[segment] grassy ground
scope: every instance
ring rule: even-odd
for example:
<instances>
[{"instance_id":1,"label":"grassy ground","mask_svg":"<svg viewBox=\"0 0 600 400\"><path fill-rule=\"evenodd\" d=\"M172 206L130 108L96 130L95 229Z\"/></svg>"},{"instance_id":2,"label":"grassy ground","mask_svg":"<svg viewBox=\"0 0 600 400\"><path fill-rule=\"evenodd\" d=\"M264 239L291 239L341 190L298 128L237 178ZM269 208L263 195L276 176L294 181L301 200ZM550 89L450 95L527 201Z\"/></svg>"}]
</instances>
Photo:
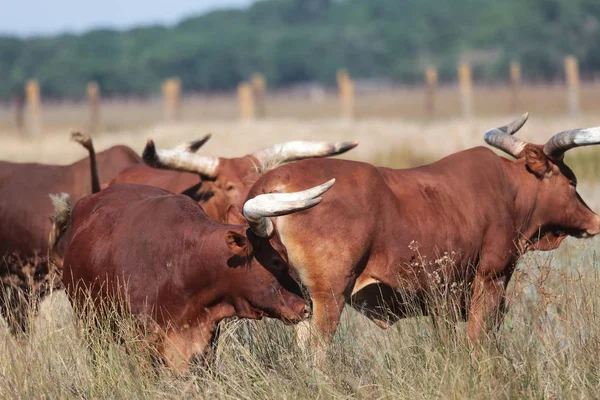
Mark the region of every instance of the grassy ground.
<instances>
[{"instance_id":1,"label":"grassy ground","mask_svg":"<svg viewBox=\"0 0 600 400\"><path fill-rule=\"evenodd\" d=\"M510 311L499 333L473 348L467 345L463 323L456 326L446 320L451 314L440 317L435 327L429 317L407 319L384 331L351 310L346 311L325 365L319 369L314 368L308 355L300 353L294 344L292 329L274 321L230 321L223 331L214 367L192 375L177 375L164 371L154 372L130 320L121 320L119 332L123 341L120 345L115 341L107 324L96 325L74 315L63 292L57 293L42 304L42 311L30 340L18 345L9 337L4 338L0 355L0 397L6 398L299 398L595 398L600 385L600 332L598 328L600 304L600 280L595 250L598 242L573 241L557 252L531 255L522 262L510 286ZM82 334L91 328L91 335Z\"/></svg>"},{"instance_id":2,"label":"grassy ground","mask_svg":"<svg viewBox=\"0 0 600 400\"><path fill-rule=\"evenodd\" d=\"M106 324L92 325L87 318L74 314L63 292L58 292L42 303L40 315L33 323L31 337L18 344L5 333L0 343L0 397L5 398L401 398L596 398L600 385L600 277L597 256L600 240L568 240L555 252L530 254L523 259L509 287L510 310L499 333L474 348L467 346L463 324L446 323L453 314L442 315L434 326L431 317L404 319L385 332L352 310L346 310L324 367L314 369L310 356L299 352L293 342L293 330L275 321L229 321L223 333L213 367L194 375L177 375L164 371L154 372L131 320L121 320L119 330L122 340L119 344ZM157 125L147 128L97 136L99 148L123 142L140 150L147 136L155 137L160 145L172 145L212 131L215 137L200 151L205 154L240 155L272 143L294 139L358 139L362 144L347 157L398 167L416 166L465 148L481 144L484 130L510 121L510 117L491 117L468 121L448 119L424 123L399 119L363 119L353 123L332 120L304 121L281 119L244 124L215 120ZM67 132L49 133L33 141L3 137L0 148L0 159L66 163L85 155L75 144L67 144ZM580 149L568 153L568 161L580 178L580 194L595 211L600 210L598 150ZM557 131L580 126L600 125L595 116L538 118L534 115L519 137L541 143Z\"/></svg>"}]
</instances>

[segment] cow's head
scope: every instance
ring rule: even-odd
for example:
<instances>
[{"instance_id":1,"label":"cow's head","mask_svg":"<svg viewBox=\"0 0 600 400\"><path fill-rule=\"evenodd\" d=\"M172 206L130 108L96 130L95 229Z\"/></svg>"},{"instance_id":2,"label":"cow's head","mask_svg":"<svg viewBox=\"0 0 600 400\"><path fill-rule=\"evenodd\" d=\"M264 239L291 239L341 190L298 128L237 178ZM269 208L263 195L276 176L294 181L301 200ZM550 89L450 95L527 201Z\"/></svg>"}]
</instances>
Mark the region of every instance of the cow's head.
<instances>
[{"instance_id":1,"label":"cow's head","mask_svg":"<svg viewBox=\"0 0 600 400\"><path fill-rule=\"evenodd\" d=\"M518 181L519 189L528 197L527 201L534 206L528 213L529 223L534 232L528 239L527 249L538 250L549 250L557 247L564 238L569 235L580 238L590 237L600 233L600 217L589 208L576 191L577 181L574 173L564 162L564 154L567 150L581 146L600 144L600 128L577 129L555 134L544 146L524 142L512 136L526 122L528 115L526 114L506 126L490 130L485 135L486 142L516 158L515 163L521 170L525 178Z\"/></svg>"},{"instance_id":2,"label":"cow's head","mask_svg":"<svg viewBox=\"0 0 600 400\"><path fill-rule=\"evenodd\" d=\"M202 156L178 149L157 151L152 140L148 140L143 156L144 161L150 166L200 174L202 181L209 181L213 183L210 190L214 195L209 197L201 195L197 200L211 218L222 221L230 205L234 205L241 209L244 200L253 184L261 173L283 163L309 158L326 157L343 153L355 147L358 142L311 142L297 141L280 144L256 152L241 158L225 158ZM221 191L222 195L216 195L217 191Z\"/></svg>"},{"instance_id":3,"label":"cow's head","mask_svg":"<svg viewBox=\"0 0 600 400\"><path fill-rule=\"evenodd\" d=\"M246 272L238 286L243 292L243 300L236 303L236 311L240 316L257 318L264 315L292 323L299 322L309 316L309 308L301 293L300 286L292 277L286 251L269 217L286 215L314 207L322 200L320 196L332 186L335 179L318 186L301 192L263 194L247 201L243 207L243 215L234 206L230 207L228 214L228 223L234 223L240 226L227 232L225 238L232 255L227 264L233 268L243 268Z\"/></svg>"}]
</instances>

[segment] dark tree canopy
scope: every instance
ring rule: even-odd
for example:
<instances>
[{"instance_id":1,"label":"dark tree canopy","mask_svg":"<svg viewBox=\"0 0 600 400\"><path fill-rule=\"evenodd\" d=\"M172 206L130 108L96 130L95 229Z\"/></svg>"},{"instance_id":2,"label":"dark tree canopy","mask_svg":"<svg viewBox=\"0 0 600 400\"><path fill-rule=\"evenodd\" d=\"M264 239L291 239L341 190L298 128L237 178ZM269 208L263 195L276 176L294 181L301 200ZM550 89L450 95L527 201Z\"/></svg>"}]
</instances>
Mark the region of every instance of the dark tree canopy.
<instances>
[{"instance_id":1,"label":"dark tree canopy","mask_svg":"<svg viewBox=\"0 0 600 400\"><path fill-rule=\"evenodd\" d=\"M158 91L162 80L172 76L180 76L185 91L230 89L256 72L264 72L271 86L281 86L304 81L334 82L336 69L345 67L357 78L379 78L408 83L420 81L425 64L437 65L441 80L453 80L459 59L473 62L477 79L488 81L506 80L510 60L520 60L525 79L553 80L562 78L563 57L568 53L579 57L582 75L591 76L600 70L600 2L593 0L262 0L244 10L222 10L188 18L171 28L156 26L141 27L126 31L96 30L79 35L31 38L0 37L0 98L7 99L19 94L28 78L38 78L45 96L78 98L83 96L86 83L91 80L99 81L104 96L128 94L144 95Z\"/></svg>"}]
</instances>

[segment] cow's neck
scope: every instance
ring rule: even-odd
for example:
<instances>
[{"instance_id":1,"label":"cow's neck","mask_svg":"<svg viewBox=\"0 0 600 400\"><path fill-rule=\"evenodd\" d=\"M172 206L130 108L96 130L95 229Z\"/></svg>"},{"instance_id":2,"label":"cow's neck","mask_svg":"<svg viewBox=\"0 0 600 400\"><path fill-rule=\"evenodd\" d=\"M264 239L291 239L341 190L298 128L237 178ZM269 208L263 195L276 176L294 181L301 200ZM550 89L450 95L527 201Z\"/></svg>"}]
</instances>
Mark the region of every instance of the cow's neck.
<instances>
[{"instance_id":1,"label":"cow's neck","mask_svg":"<svg viewBox=\"0 0 600 400\"><path fill-rule=\"evenodd\" d=\"M525 251L530 243L529 240L537 235L544 233L540 231L546 222L540 217L538 199L540 185L538 178L528 171L524 164L524 160L518 160L507 165L508 170L506 175L511 181L511 185L514 189L516 194L514 202L514 215L516 235L515 242L519 251Z\"/></svg>"}]
</instances>

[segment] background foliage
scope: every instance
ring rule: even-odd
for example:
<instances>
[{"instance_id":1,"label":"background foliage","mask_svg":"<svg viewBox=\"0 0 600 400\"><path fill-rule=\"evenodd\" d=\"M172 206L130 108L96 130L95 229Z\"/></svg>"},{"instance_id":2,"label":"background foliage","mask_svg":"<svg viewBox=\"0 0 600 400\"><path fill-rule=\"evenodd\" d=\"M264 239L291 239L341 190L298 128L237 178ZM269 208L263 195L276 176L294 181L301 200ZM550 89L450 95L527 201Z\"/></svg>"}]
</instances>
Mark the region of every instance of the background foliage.
<instances>
[{"instance_id":1,"label":"background foliage","mask_svg":"<svg viewBox=\"0 0 600 400\"><path fill-rule=\"evenodd\" d=\"M590 77L600 70L600 2L595 0L399 0L262 0L243 10L223 10L185 19L173 27L149 26L123 31L100 29L81 34L30 38L0 37L0 98L7 99L21 92L25 80L34 77L39 80L45 97L83 97L86 81L97 80L105 96L118 95L146 95L159 90L161 79L179 75L185 89L190 91L230 89L257 71L263 72L272 87L309 81L334 82L336 69L346 67L356 78L378 78L407 83L420 82L425 64L437 65L441 80L454 80L457 61L466 59L474 64L476 79L489 82L505 80L512 59L521 61L524 79L546 81L561 79L564 55L573 54L579 58L582 75Z\"/></svg>"}]
</instances>

